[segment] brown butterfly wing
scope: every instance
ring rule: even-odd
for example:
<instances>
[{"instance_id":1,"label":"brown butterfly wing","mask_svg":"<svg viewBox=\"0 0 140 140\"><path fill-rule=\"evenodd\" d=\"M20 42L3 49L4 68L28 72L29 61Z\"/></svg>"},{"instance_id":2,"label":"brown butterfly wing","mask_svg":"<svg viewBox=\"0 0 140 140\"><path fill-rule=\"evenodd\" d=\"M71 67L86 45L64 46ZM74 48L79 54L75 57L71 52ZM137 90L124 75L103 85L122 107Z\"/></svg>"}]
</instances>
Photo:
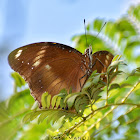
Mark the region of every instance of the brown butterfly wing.
<instances>
[{"instance_id":1,"label":"brown butterfly wing","mask_svg":"<svg viewBox=\"0 0 140 140\"><path fill-rule=\"evenodd\" d=\"M95 52L93 55L93 63L94 65L92 69L93 71L96 70L97 70L98 73L105 73L107 71L107 67L110 65L113 58L114 57L110 52L106 51L97 51L99 52ZM106 80L105 76L102 76L103 80L106 81Z\"/></svg>"},{"instance_id":2,"label":"brown butterfly wing","mask_svg":"<svg viewBox=\"0 0 140 140\"><path fill-rule=\"evenodd\" d=\"M44 92L48 92L53 96L57 94L58 94L61 89L66 88L68 91L71 86L73 92L78 92L81 90L80 83L83 85L86 79L86 77L82 78L79 84L79 79L86 73L86 69L84 65L81 62L83 61L84 57L80 52L68 46L62 44L49 42L43 42L41 43L37 43L28 45L17 49L10 53L9 58L8 56L9 63L12 69L13 69L21 75L22 75L29 85L31 92L32 96L41 104L41 96Z\"/></svg>"}]
</instances>

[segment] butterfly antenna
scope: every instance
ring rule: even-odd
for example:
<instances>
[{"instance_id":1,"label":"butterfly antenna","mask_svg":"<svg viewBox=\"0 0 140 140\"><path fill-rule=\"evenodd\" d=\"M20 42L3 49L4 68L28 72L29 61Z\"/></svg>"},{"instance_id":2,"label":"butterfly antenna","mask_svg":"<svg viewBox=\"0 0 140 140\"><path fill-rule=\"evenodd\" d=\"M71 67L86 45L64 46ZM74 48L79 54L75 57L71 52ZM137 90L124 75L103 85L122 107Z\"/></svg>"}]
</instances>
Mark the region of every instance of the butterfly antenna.
<instances>
[{"instance_id":1,"label":"butterfly antenna","mask_svg":"<svg viewBox=\"0 0 140 140\"><path fill-rule=\"evenodd\" d=\"M92 41L92 44L93 42L98 36L106 24L108 22L105 22L98 33Z\"/></svg>"},{"instance_id":2,"label":"butterfly antenna","mask_svg":"<svg viewBox=\"0 0 140 140\"><path fill-rule=\"evenodd\" d=\"M84 20L84 24L85 32L86 44L88 47L87 38L86 27L85 22L85 18Z\"/></svg>"}]
</instances>

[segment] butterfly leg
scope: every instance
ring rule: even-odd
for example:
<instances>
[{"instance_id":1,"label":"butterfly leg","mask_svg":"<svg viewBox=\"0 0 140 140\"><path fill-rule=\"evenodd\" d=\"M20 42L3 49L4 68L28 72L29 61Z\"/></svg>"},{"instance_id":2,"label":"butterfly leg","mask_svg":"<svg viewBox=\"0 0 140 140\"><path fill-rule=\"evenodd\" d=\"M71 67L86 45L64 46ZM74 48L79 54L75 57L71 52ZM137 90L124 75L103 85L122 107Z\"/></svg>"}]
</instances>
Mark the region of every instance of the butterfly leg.
<instances>
[{"instance_id":1,"label":"butterfly leg","mask_svg":"<svg viewBox=\"0 0 140 140\"><path fill-rule=\"evenodd\" d=\"M81 84L81 79L82 79L86 76L87 76L88 73L86 71L86 74L82 76L79 80L81 90L82 90L82 86L83 87ZM84 82L83 86L84 85L85 84ZM86 81L86 80L85 79L85 81Z\"/></svg>"},{"instance_id":2,"label":"butterfly leg","mask_svg":"<svg viewBox=\"0 0 140 140\"><path fill-rule=\"evenodd\" d=\"M96 58L93 65L91 66L94 67L94 66L98 60L100 63L103 67L108 67L102 63L98 58Z\"/></svg>"}]
</instances>

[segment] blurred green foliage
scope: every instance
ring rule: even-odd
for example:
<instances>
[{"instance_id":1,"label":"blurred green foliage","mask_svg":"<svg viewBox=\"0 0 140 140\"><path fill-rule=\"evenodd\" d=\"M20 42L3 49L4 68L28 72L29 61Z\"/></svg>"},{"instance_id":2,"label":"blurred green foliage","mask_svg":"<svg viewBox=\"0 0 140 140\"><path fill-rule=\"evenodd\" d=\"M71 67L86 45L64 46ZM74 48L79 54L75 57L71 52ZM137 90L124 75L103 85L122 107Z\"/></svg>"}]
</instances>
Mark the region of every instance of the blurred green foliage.
<instances>
[{"instance_id":1,"label":"blurred green foliage","mask_svg":"<svg viewBox=\"0 0 140 140\"><path fill-rule=\"evenodd\" d=\"M26 86L25 81L16 73L12 73L12 77L14 80L14 93L9 99L0 103L0 140L35 140L66 139L76 139L80 138L87 139L96 139L100 140L109 139L140 139L140 66L140 55L135 54L140 46L140 13L139 15L140 5L136 6L138 7L131 6L126 15L115 21L108 21L106 25L101 32L99 31L105 22L105 19L96 19L87 26L87 42L93 46L93 51L95 52L101 50L107 50L118 56L116 56L105 74L108 78L107 83L105 83L101 80L100 75L94 71L81 92L68 94L64 88L56 97L55 95L51 101L50 95L47 93L43 93L42 99L43 109L39 109L37 104L31 96L29 90ZM86 40L84 34L74 36L72 39L76 44L77 49L82 52L87 48ZM134 67L132 71L129 70L132 63ZM100 34L96 37L98 31ZM111 82L114 77L117 78ZM115 71L118 66L119 70ZM121 60L119 55L122 55Z\"/></svg>"}]
</instances>

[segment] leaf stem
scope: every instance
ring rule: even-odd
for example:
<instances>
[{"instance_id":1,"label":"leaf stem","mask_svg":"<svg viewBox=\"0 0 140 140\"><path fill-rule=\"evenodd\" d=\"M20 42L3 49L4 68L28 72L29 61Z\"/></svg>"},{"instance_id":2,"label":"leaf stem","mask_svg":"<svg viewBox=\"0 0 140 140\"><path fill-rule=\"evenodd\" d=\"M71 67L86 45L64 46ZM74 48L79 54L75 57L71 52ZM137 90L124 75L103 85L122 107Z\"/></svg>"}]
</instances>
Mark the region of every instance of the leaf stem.
<instances>
[{"instance_id":1,"label":"leaf stem","mask_svg":"<svg viewBox=\"0 0 140 140\"><path fill-rule=\"evenodd\" d=\"M107 80L107 90L106 101L106 105L108 105L108 99L109 87L109 76L106 72Z\"/></svg>"},{"instance_id":2,"label":"leaf stem","mask_svg":"<svg viewBox=\"0 0 140 140\"><path fill-rule=\"evenodd\" d=\"M134 91L140 82L140 78L135 84L126 95L121 101L121 103L124 103L127 99L130 94Z\"/></svg>"}]
</instances>

